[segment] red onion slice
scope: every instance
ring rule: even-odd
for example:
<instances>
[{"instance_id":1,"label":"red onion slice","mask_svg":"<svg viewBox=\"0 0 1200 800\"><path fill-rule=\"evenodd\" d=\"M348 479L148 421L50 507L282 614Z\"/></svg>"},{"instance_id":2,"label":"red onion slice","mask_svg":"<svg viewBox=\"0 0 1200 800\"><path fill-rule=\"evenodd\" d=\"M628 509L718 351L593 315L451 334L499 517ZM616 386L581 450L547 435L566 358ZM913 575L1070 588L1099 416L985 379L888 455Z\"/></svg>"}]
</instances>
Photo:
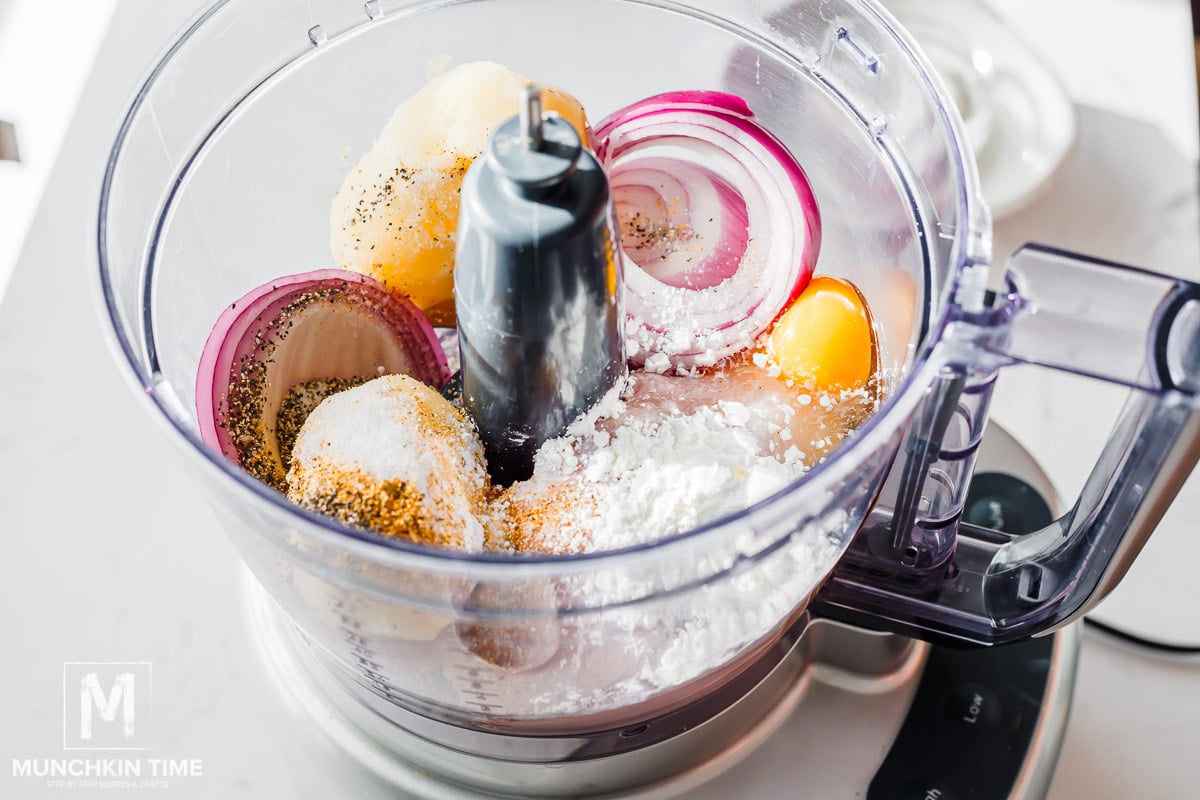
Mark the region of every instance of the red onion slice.
<instances>
[{"instance_id":1,"label":"red onion slice","mask_svg":"<svg viewBox=\"0 0 1200 800\"><path fill-rule=\"evenodd\" d=\"M820 240L820 221L816 200L802 168L780 140L760 125L742 98L720 92L696 91L662 94L628 106L605 119L596 129L597 155L608 172L621 226L626 288L627 334L632 361L649 369L685 373L714 364L752 345L805 287L815 266Z\"/></svg>"},{"instance_id":2,"label":"red onion slice","mask_svg":"<svg viewBox=\"0 0 1200 800\"><path fill-rule=\"evenodd\" d=\"M283 277L255 289L229 306L219 317L202 351L196 385L197 416L202 440L268 484L283 490L287 464L280 452L277 425L282 400L293 387L311 381L359 381L385 374L407 374L440 390L449 377L445 355L428 320L410 301L387 291L380 282L365 275L334 269Z\"/></svg>"},{"instance_id":3,"label":"red onion slice","mask_svg":"<svg viewBox=\"0 0 1200 800\"><path fill-rule=\"evenodd\" d=\"M654 278L669 286L690 289L704 289L718 284L734 275L746 251L748 224L746 205L739 192L717 174L702 166L679 161L646 158L614 174L611 184L614 202L620 224L621 243L625 255Z\"/></svg>"}]
</instances>

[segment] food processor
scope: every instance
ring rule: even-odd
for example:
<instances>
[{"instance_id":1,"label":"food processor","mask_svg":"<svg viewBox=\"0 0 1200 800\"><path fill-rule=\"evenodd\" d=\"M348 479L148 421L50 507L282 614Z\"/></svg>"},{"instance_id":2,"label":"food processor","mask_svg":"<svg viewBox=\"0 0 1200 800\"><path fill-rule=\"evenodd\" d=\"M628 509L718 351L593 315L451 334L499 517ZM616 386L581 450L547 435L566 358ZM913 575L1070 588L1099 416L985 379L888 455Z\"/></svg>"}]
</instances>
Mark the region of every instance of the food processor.
<instances>
[{"instance_id":1,"label":"food processor","mask_svg":"<svg viewBox=\"0 0 1200 800\"><path fill-rule=\"evenodd\" d=\"M810 706L838 691L845 705L895 689L908 699L859 790L869 797L1036 796L1044 790L1067 712L1078 619L1117 583L1197 459L1195 396L1200 361L1200 292L1193 284L1036 246L1017 252L989 294L990 222L961 123L943 86L908 35L874 1L828 0L797 3L642 0L476 0L257 2L225 0L200 15L153 68L120 128L102 188L98 233L101 285L124 367L208 490L214 507L255 578L247 596L251 620L274 675L350 753L406 791L426 796L664 796L679 794L744 755L792 713L812 715L814 725L853 724ZM738 94L802 163L821 205L824 242L817 270L846 276L864 293L875 316L881 365L900 377L877 413L802 481L731 517L638 548L566 557L471 555L429 549L355 530L294 506L200 443L192 385L208 328L229 300L279 274L328 266L328 203L355 155L367 149L393 107L447 61L491 59L572 91L595 118L644 96L685 87ZM1014 362L1039 364L1129 386L1132 395L1077 503L1063 508L1035 464L999 432L985 436L988 399L999 369Z\"/></svg>"}]
</instances>

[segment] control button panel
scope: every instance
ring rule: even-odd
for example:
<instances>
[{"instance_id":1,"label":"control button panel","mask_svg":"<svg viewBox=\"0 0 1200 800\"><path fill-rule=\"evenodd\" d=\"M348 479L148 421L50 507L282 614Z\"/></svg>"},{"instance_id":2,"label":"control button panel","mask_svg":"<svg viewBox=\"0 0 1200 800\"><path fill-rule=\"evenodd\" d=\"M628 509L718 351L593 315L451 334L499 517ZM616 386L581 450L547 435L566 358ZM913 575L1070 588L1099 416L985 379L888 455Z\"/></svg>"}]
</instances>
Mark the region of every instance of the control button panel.
<instances>
[{"instance_id":1,"label":"control button panel","mask_svg":"<svg viewBox=\"0 0 1200 800\"><path fill-rule=\"evenodd\" d=\"M918 800L955 800L959 796L943 783L929 779L918 778L910 782L901 796Z\"/></svg>"},{"instance_id":2,"label":"control button panel","mask_svg":"<svg viewBox=\"0 0 1200 800\"><path fill-rule=\"evenodd\" d=\"M891 749L869 787L865 800L1008 800L1029 751L1047 686L1055 642L1053 635L990 648L957 649L938 646L930 648L928 660L907 717ZM974 477L968 495L965 515L970 522L1020 535L1046 526L1052 519L1048 505L1029 485L1010 475L986 473Z\"/></svg>"},{"instance_id":3,"label":"control button panel","mask_svg":"<svg viewBox=\"0 0 1200 800\"><path fill-rule=\"evenodd\" d=\"M1053 637L1042 638L986 649L957 650L933 646L910 711L892 748L868 789L867 800L950 800L961 797L976 800L1007 800L1027 755L1040 713L1054 645Z\"/></svg>"},{"instance_id":4,"label":"control button panel","mask_svg":"<svg viewBox=\"0 0 1200 800\"><path fill-rule=\"evenodd\" d=\"M964 682L947 689L945 710L946 718L953 726L962 728L968 734L981 730L990 730L1000 726L1003 721L1003 712L999 697L988 687L978 683Z\"/></svg>"}]
</instances>

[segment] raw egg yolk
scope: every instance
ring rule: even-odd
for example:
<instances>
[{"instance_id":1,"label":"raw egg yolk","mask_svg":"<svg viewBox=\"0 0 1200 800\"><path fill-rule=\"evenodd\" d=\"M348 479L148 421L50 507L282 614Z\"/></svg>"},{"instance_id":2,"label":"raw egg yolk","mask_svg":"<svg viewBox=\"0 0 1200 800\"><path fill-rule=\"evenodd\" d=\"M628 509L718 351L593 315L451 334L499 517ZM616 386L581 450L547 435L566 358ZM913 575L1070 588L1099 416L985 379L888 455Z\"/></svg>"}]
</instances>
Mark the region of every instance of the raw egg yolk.
<instances>
[{"instance_id":1,"label":"raw egg yolk","mask_svg":"<svg viewBox=\"0 0 1200 800\"><path fill-rule=\"evenodd\" d=\"M862 296L851 283L828 276L820 276L813 279L777 322L769 335L768 352L784 376L813 391L843 391L863 388L871 377L873 347L871 318Z\"/></svg>"}]
</instances>

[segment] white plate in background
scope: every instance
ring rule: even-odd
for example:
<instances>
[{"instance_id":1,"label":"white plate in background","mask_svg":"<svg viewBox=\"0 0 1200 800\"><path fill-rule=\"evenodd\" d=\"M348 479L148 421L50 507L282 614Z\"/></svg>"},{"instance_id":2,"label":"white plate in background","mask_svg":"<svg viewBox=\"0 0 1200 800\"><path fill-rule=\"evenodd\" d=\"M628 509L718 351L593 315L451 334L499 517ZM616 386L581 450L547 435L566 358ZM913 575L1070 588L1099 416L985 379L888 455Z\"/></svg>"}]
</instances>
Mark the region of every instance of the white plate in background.
<instances>
[{"instance_id":1,"label":"white plate in background","mask_svg":"<svg viewBox=\"0 0 1200 800\"><path fill-rule=\"evenodd\" d=\"M921 45L945 81L965 120L969 140L976 152L984 196L997 219L1028 205L1055 175L1075 142L1077 131L1075 109L1057 77L1005 22L977 0L887 0L885 4Z\"/></svg>"}]
</instances>

